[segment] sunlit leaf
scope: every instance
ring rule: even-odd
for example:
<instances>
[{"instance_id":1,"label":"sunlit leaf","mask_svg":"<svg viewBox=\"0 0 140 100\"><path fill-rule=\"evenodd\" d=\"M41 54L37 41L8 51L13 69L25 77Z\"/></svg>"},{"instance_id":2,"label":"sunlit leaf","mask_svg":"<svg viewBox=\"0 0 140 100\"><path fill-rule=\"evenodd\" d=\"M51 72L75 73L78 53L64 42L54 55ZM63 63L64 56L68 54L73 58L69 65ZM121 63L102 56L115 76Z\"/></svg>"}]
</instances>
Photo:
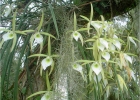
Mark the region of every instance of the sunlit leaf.
<instances>
[{"instance_id":1,"label":"sunlit leaf","mask_svg":"<svg viewBox=\"0 0 140 100\"><path fill-rule=\"evenodd\" d=\"M46 93L48 91L41 91L34 93L26 98L27 100L32 97L40 94Z\"/></svg>"}]
</instances>

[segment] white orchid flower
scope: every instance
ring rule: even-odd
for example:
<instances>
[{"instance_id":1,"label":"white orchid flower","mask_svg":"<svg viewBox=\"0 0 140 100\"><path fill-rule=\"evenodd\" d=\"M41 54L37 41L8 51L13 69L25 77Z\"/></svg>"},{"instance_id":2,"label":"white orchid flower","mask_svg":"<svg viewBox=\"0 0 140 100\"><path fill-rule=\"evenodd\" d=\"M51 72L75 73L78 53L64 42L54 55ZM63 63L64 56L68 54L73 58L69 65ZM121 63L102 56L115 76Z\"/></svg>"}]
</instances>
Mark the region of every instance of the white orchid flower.
<instances>
[{"instance_id":1,"label":"white orchid flower","mask_svg":"<svg viewBox=\"0 0 140 100\"><path fill-rule=\"evenodd\" d=\"M72 64L74 65L72 66L74 70L81 72L82 72L82 66L80 64L74 63L76 64Z\"/></svg>"},{"instance_id":2,"label":"white orchid flower","mask_svg":"<svg viewBox=\"0 0 140 100\"><path fill-rule=\"evenodd\" d=\"M115 47L111 42L109 45L109 48L110 50L115 51L116 48ZM115 52L111 52L113 53Z\"/></svg>"},{"instance_id":3,"label":"white orchid flower","mask_svg":"<svg viewBox=\"0 0 140 100\"><path fill-rule=\"evenodd\" d=\"M48 56L42 60L41 64L44 70L51 65L52 65L53 61L53 59L49 56Z\"/></svg>"},{"instance_id":4,"label":"white orchid flower","mask_svg":"<svg viewBox=\"0 0 140 100\"><path fill-rule=\"evenodd\" d=\"M6 41L10 39L13 39L14 35L15 34L11 31L7 33L2 36L3 40Z\"/></svg>"},{"instance_id":5,"label":"white orchid flower","mask_svg":"<svg viewBox=\"0 0 140 100\"><path fill-rule=\"evenodd\" d=\"M108 52L104 52L103 51L102 56L106 61L109 61L110 57L110 54Z\"/></svg>"},{"instance_id":6,"label":"white orchid flower","mask_svg":"<svg viewBox=\"0 0 140 100\"><path fill-rule=\"evenodd\" d=\"M5 18L6 17L11 13L11 9L10 5L7 5L5 8L4 13Z\"/></svg>"},{"instance_id":7,"label":"white orchid flower","mask_svg":"<svg viewBox=\"0 0 140 100\"><path fill-rule=\"evenodd\" d=\"M132 58L125 53L124 52L124 56L125 60L129 61L132 65Z\"/></svg>"},{"instance_id":8,"label":"white orchid flower","mask_svg":"<svg viewBox=\"0 0 140 100\"><path fill-rule=\"evenodd\" d=\"M113 44L120 50L121 50L121 43L117 40L113 40Z\"/></svg>"},{"instance_id":9,"label":"white orchid flower","mask_svg":"<svg viewBox=\"0 0 140 100\"><path fill-rule=\"evenodd\" d=\"M130 69L130 74L131 76L134 80L135 82L136 78L133 71L131 70Z\"/></svg>"},{"instance_id":10,"label":"white orchid flower","mask_svg":"<svg viewBox=\"0 0 140 100\"><path fill-rule=\"evenodd\" d=\"M81 34L79 32L75 31L72 33L73 38L77 41L79 40L77 39L79 39Z\"/></svg>"},{"instance_id":11,"label":"white orchid flower","mask_svg":"<svg viewBox=\"0 0 140 100\"><path fill-rule=\"evenodd\" d=\"M90 24L97 30L101 28L102 26L102 24L98 22L95 21L91 21Z\"/></svg>"},{"instance_id":12,"label":"white orchid flower","mask_svg":"<svg viewBox=\"0 0 140 100\"><path fill-rule=\"evenodd\" d=\"M108 43L105 39L101 38L99 40L102 45L104 45L104 48L105 46L108 50Z\"/></svg>"},{"instance_id":13,"label":"white orchid flower","mask_svg":"<svg viewBox=\"0 0 140 100\"><path fill-rule=\"evenodd\" d=\"M47 93L43 95L41 99L42 100L50 100L51 98L49 94Z\"/></svg>"},{"instance_id":14,"label":"white orchid flower","mask_svg":"<svg viewBox=\"0 0 140 100\"><path fill-rule=\"evenodd\" d=\"M105 47L104 46L102 43L98 42L98 48L102 51L103 51Z\"/></svg>"},{"instance_id":15,"label":"white orchid flower","mask_svg":"<svg viewBox=\"0 0 140 100\"><path fill-rule=\"evenodd\" d=\"M38 32L34 34L34 38L37 43L39 44L43 42L43 36Z\"/></svg>"},{"instance_id":16,"label":"white orchid flower","mask_svg":"<svg viewBox=\"0 0 140 100\"><path fill-rule=\"evenodd\" d=\"M128 37L129 40L136 46L137 46L136 42L134 41L132 37Z\"/></svg>"},{"instance_id":17,"label":"white orchid flower","mask_svg":"<svg viewBox=\"0 0 140 100\"><path fill-rule=\"evenodd\" d=\"M72 67L73 67L73 69L81 73L83 80L85 80L86 82L86 80L83 73L82 68L82 66L80 64L74 63Z\"/></svg>"},{"instance_id":18,"label":"white orchid flower","mask_svg":"<svg viewBox=\"0 0 140 100\"><path fill-rule=\"evenodd\" d=\"M95 73L97 75L101 72L102 68L100 64L96 62L92 64L91 67L92 69Z\"/></svg>"},{"instance_id":19,"label":"white orchid flower","mask_svg":"<svg viewBox=\"0 0 140 100\"><path fill-rule=\"evenodd\" d=\"M118 37L115 35L112 37L116 40L113 40L113 43L120 51L121 47L121 43L120 43L118 39L117 41Z\"/></svg>"}]
</instances>

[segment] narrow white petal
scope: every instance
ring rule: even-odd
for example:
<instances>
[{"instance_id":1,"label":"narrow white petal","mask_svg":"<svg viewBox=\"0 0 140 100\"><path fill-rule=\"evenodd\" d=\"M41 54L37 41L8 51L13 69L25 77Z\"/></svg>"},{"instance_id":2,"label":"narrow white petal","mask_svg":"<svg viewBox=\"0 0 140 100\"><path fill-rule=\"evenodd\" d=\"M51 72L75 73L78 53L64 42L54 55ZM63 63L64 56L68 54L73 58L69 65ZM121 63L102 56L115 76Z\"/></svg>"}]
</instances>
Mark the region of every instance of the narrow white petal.
<instances>
[{"instance_id":1,"label":"narrow white petal","mask_svg":"<svg viewBox=\"0 0 140 100\"><path fill-rule=\"evenodd\" d=\"M101 44L104 45L108 50L108 43L105 39L101 38L99 39Z\"/></svg>"},{"instance_id":2,"label":"narrow white petal","mask_svg":"<svg viewBox=\"0 0 140 100\"><path fill-rule=\"evenodd\" d=\"M136 47L137 45L131 36L130 38L129 36L129 39Z\"/></svg>"},{"instance_id":3,"label":"narrow white petal","mask_svg":"<svg viewBox=\"0 0 140 100\"><path fill-rule=\"evenodd\" d=\"M113 37L114 39L118 39L118 38L115 34Z\"/></svg>"},{"instance_id":4,"label":"narrow white petal","mask_svg":"<svg viewBox=\"0 0 140 100\"><path fill-rule=\"evenodd\" d=\"M74 31L72 35L75 40L76 40L77 42L80 37L80 33L76 31Z\"/></svg>"},{"instance_id":5,"label":"narrow white petal","mask_svg":"<svg viewBox=\"0 0 140 100\"><path fill-rule=\"evenodd\" d=\"M109 49L113 51L116 49L114 45L111 43L109 45Z\"/></svg>"},{"instance_id":6,"label":"narrow white petal","mask_svg":"<svg viewBox=\"0 0 140 100\"><path fill-rule=\"evenodd\" d=\"M11 32L13 31L9 32L3 35L2 37L4 41L6 41L13 38L14 36L13 32Z\"/></svg>"},{"instance_id":7,"label":"narrow white petal","mask_svg":"<svg viewBox=\"0 0 140 100\"><path fill-rule=\"evenodd\" d=\"M98 44L98 48L102 51L104 50L104 45L99 42Z\"/></svg>"},{"instance_id":8,"label":"narrow white petal","mask_svg":"<svg viewBox=\"0 0 140 100\"><path fill-rule=\"evenodd\" d=\"M135 82L136 78L133 71L131 69L131 76L134 80Z\"/></svg>"},{"instance_id":9,"label":"narrow white petal","mask_svg":"<svg viewBox=\"0 0 140 100\"><path fill-rule=\"evenodd\" d=\"M53 63L53 59L52 58L48 56L47 58L46 56L46 58L42 60L41 64L44 70Z\"/></svg>"},{"instance_id":10,"label":"narrow white petal","mask_svg":"<svg viewBox=\"0 0 140 100\"><path fill-rule=\"evenodd\" d=\"M113 43L120 51L121 48L121 44L118 40L114 40Z\"/></svg>"},{"instance_id":11,"label":"narrow white petal","mask_svg":"<svg viewBox=\"0 0 140 100\"><path fill-rule=\"evenodd\" d=\"M97 62L96 62L92 64L91 67L92 69L95 73L97 75L101 72L102 68Z\"/></svg>"},{"instance_id":12,"label":"narrow white petal","mask_svg":"<svg viewBox=\"0 0 140 100\"><path fill-rule=\"evenodd\" d=\"M74 70L81 72L82 72L82 66L76 63L74 64L72 65L74 66L72 66Z\"/></svg>"},{"instance_id":13,"label":"narrow white petal","mask_svg":"<svg viewBox=\"0 0 140 100\"><path fill-rule=\"evenodd\" d=\"M106 79L103 80L105 87L108 83L108 80Z\"/></svg>"},{"instance_id":14,"label":"narrow white petal","mask_svg":"<svg viewBox=\"0 0 140 100\"><path fill-rule=\"evenodd\" d=\"M34 34L34 36L35 42L39 43L39 44L43 42L43 36L39 33L38 33Z\"/></svg>"},{"instance_id":15,"label":"narrow white petal","mask_svg":"<svg viewBox=\"0 0 140 100\"><path fill-rule=\"evenodd\" d=\"M102 78L102 76L100 72L97 76L97 79L95 74L94 76L94 80L96 83L98 78L98 82L100 82Z\"/></svg>"},{"instance_id":16,"label":"narrow white petal","mask_svg":"<svg viewBox=\"0 0 140 100\"><path fill-rule=\"evenodd\" d=\"M132 64L132 58L126 54L124 52L124 58Z\"/></svg>"},{"instance_id":17,"label":"narrow white petal","mask_svg":"<svg viewBox=\"0 0 140 100\"><path fill-rule=\"evenodd\" d=\"M103 51L102 56L106 61L109 61L110 57L110 54L108 52L104 52Z\"/></svg>"},{"instance_id":18,"label":"narrow white petal","mask_svg":"<svg viewBox=\"0 0 140 100\"><path fill-rule=\"evenodd\" d=\"M96 29L98 29L102 27L102 24L98 23L94 21L91 21L91 25Z\"/></svg>"},{"instance_id":19,"label":"narrow white petal","mask_svg":"<svg viewBox=\"0 0 140 100\"><path fill-rule=\"evenodd\" d=\"M5 11L4 16L7 17L11 12L11 8L8 6L7 5L5 9L4 13Z\"/></svg>"}]
</instances>

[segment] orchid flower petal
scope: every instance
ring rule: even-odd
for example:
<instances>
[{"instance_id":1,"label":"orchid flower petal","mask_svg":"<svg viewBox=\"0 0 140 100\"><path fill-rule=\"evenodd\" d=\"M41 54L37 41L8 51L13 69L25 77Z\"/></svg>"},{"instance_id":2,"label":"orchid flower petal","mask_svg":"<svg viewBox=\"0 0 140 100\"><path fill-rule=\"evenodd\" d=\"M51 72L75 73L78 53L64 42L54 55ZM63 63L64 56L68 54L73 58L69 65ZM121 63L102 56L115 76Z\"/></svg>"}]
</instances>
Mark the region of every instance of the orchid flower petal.
<instances>
[{"instance_id":1,"label":"orchid flower petal","mask_svg":"<svg viewBox=\"0 0 140 100\"><path fill-rule=\"evenodd\" d=\"M41 64L44 70L49 66L52 65L53 61L53 59L49 56L48 56L42 60Z\"/></svg>"},{"instance_id":2,"label":"orchid flower petal","mask_svg":"<svg viewBox=\"0 0 140 100\"><path fill-rule=\"evenodd\" d=\"M120 51L121 48L121 44L118 40L114 40L113 43Z\"/></svg>"},{"instance_id":3,"label":"orchid flower petal","mask_svg":"<svg viewBox=\"0 0 140 100\"><path fill-rule=\"evenodd\" d=\"M96 62L92 64L91 67L92 69L95 73L97 75L101 72L102 68L99 63Z\"/></svg>"},{"instance_id":4,"label":"orchid flower petal","mask_svg":"<svg viewBox=\"0 0 140 100\"><path fill-rule=\"evenodd\" d=\"M104 52L103 51L102 56L106 61L109 61L110 57L110 54L108 52Z\"/></svg>"},{"instance_id":5,"label":"orchid flower petal","mask_svg":"<svg viewBox=\"0 0 140 100\"><path fill-rule=\"evenodd\" d=\"M80 33L76 31L75 30L72 34L73 37L77 42L80 37Z\"/></svg>"},{"instance_id":6,"label":"orchid flower petal","mask_svg":"<svg viewBox=\"0 0 140 100\"><path fill-rule=\"evenodd\" d=\"M132 64L132 58L126 54L124 52L124 58Z\"/></svg>"},{"instance_id":7,"label":"orchid flower petal","mask_svg":"<svg viewBox=\"0 0 140 100\"><path fill-rule=\"evenodd\" d=\"M74 65L72 66L74 70L81 72L82 72L82 66L80 64L74 63L76 64L72 64Z\"/></svg>"},{"instance_id":8,"label":"orchid flower petal","mask_svg":"<svg viewBox=\"0 0 140 100\"><path fill-rule=\"evenodd\" d=\"M118 39L117 35L113 35L114 40L115 39Z\"/></svg>"},{"instance_id":9,"label":"orchid flower petal","mask_svg":"<svg viewBox=\"0 0 140 100\"><path fill-rule=\"evenodd\" d=\"M104 45L108 50L108 43L105 39L101 38L99 40L102 45Z\"/></svg>"},{"instance_id":10,"label":"orchid flower petal","mask_svg":"<svg viewBox=\"0 0 140 100\"><path fill-rule=\"evenodd\" d=\"M109 45L109 49L113 51L116 49L114 45L111 43Z\"/></svg>"},{"instance_id":11,"label":"orchid flower petal","mask_svg":"<svg viewBox=\"0 0 140 100\"><path fill-rule=\"evenodd\" d=\"M4 17L5 16L6 17L11 13L11 9L9 5L7 5L5 9Z\"/></svg>"},{"instance_id":12,"label":"orchid flower petal","mask_svg":"<svg viewBox=\"0 0 140 100\"><path fill-rule=\"evenodd\" d=\"M91 21L90 24L96 29L98 29L102 27L102 25L101 24L94 21Z\"/></svg>"},{"instance_id":13,"label":"orchid flower petal","mask_svg":"<svg viewBox=\"0 0 140 100\"><path fill-rule=\"evenodd\" d=\"M131 42L136 46L137 46L136 42L134 41L132 37L128 37Z\"/></svg>"},{"instance_id":14,"label":"orchid flower petal","mask_svg":"<svg viewBox=\"0 0 140 100\"><path fill-rule=\"evenodd\" d=\"M133 71L131 70L130 74L133 79L136 80L136 78Z\"/></svg>"},{"instance_id":15,"label":"orchid flower petal","mask_svg":"<svg viewBox=\"0 0 140 100\"><path fill-rule=\"evenodd\" d=\"M43 37L39 32L35 34L34 37L35 41L40 44L41 43L43 42Z\"/></svg>"},{"instance_id":16,"label":"orchid flower petal","mask_svg":"<svg viewBox=\"0 0 140 100\"><path fill-rule=\"evenodd\" d=\"M50 100L51 96L50 98L50 95L47 93L43 95L41 99L42 100Z\"/></svg>"},{"instance_id":17,"label":"orchid flower petal","mask_svg":"<svg viewBox=\"0 0 140 100\"><path fill-rule=\"evenodd\" d=\"M99 42L98 44L98 48L102 51L104 50L104 45Z\"/></svg>"},{"instance_id":18,"label":"orchid flower petal","mask_svg":"<svg viewBox=\"0 0 140 100\"><path fill-rule=\"evenodd\" d=\"M4 41L6 41L13 38L14 36L13 32L11 32L13 31L9 32L3 35L2 37Z\"/></svg>"}]
</instances>

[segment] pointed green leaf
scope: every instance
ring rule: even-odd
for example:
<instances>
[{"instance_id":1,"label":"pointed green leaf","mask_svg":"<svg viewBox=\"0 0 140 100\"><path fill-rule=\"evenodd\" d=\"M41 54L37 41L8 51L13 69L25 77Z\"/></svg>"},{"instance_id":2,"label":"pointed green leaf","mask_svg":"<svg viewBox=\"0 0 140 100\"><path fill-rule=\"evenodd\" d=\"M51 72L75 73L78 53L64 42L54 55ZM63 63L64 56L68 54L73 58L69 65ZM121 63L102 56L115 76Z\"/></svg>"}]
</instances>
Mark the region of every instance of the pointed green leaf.
<instances>
[{"instance_id":1,"label":"pointed green leaf","mask_svg":"<svg viewBox=\"0 0 140 100\"><path fill-rule=\"evenodd\" d=\"M26 30L22 32L24 32L27 33L25 32L30 33L35 32L35 30Z\"/></svg>"},{"instance_id":2,"label":"pointed green leaf","mask_svg":"<svg viewBox=\"0 0 140 100\"><path fill-rule=\"evenodd\" d=\"M57 24L54 12L51 4L49 3L48 2L49 6L53 20L57 34L58 38L59 38L59 33Z\"/></svg>"},{"instance_id":3,"label":"pointed green leaf","mask_svg":"<svg viewBox=\"0 0 140 100\"><path fill-rule=\"evenodd\" d=\"M50 35L48 38L48 54L50 57L51 53L51 46Z\"/></svg>"},{"instance_id":4,"label":"pointed green leaf","mask_svg":"<svg viewBox=\"0 0 140 100\"><path fill-rule=\"evenodd\" d=\"M76 15L74 11L74 31L76 31L77 23Z\"/></svg>"},{"instance_id":5,"label":"pointed green leaf","mask_svg":"<svg viewBox=\"0 0 140 100\"><path fill-rule=\"evenodd\" d=\"M0 43L0 49L1 49L4 42L3 38L2 41Z\"/></svg>"},{"instance_id":6,"label":"pointed green leaf","mask_svg":"<svg viewBox=\"0 0 140 100\"><path fill-rule=\"evenodd\" d=\"M50 91L51 89L49 78L48 71L46 71L46 80L47 90Z\"/></svg>"},{"instance_id":7,"label":"pointed green leaf","mask_svg":"<svg viewBox=\"0 0 140 100\"><path fill-rule=\"evenodd\" d=\"M17 36L14 32L14 36L12 46L10 51L12 52L16 44L17 40Z\"/></svg>"},{"instance_id":8,"label":"pointed green leaf","mask_svg":"<svg viewBox=\"0 0 140 100\"><path fill-rule=\"evenodd\" d=\"M37 29L38 29L39 32L43 24L44 18L44 12L42 10L42 15L39 25Z\"/></svg>"},{"instance_id":9,"label":"pointed green leaf","mask_svg":"<svg viewBox=\"0 0 140 100\"><path fill-rule=\"evenodd\" d=\"M34 93L26 98L27 99L28 99L34 96L48 92L46 91L40 91L35 93Z\"/></svg>"},{"instance_id":10,"label":"pointed green leaf","mask_svg":"<svg viewBox=\"0 0 140 100\"><path fill-rule=\"evenodd\" d=\"M15 33L21 34L24 35L28 35L22 31L15 31Z\"/></svg>"},{"instance_id":11,"label":"pointed green leaf","mask_svg":"<svg viewBox=\"0 0 140 100\"><path fill-rule=\"evenodd\" d=\"M31 50L33 49L32 46L33 48L32 44L33 46L34 36L33 34L30 39L30 44Z\"/></svg>"},{"instance_id":12,"label":"pointed green leaf","mask_svg":"<svg viewBox=\"0 0 140 100\"><path fill-rule=\"evenodd\" d=\"M38 57L38 56L42 57L46 57L48 55L44 54L35 54L31 55L27 58L34 57Z\"/></svg>"},{"instance_id":13,"label":"pointed green leaf","mask_svg":"<svg viewBox=\"0 0 140 100\"><path fill-rule=\"evenodd\" d=\"M86 20L89 21L89 19L85 16L80 15L80 17L81 17Z\"/></svg>"},{"instance_id":14,"label":"pointed green leaf","mask_svg":"<svg viewBox=\"0 0 140 100\"><path fill-rule=\"evenodd\" d=\"M97 44L98 46L98 39L93 45L93 55L96 62L98 59L98 49Z\"/></svg>"},{"instance_id":15,"label":"pointed green leaf","mask_svg":"<svg viewBox=\"0 0 140 100\"><path fill-rule=\"evenodd\" d=\"M89 29L87 28L81 28L76 31L87 31Z\"/></svg>"},{"instance_id":16,"label":"pointed green leaf","mask_svg":"<svg viewBox=\"0 0 140 100\"><path fill-rule=\"evenodd\" d=\"M14 12L13 16L12 25L12 30L14 33L15 29L16 19L16 13L18 12Z\"/></svg>"},{"instance_id":17,"label":"pointed green leaf","mask_svg":"<svg viewBox=\"0 0 140 100\"><path fill-rule=\"evenodd\" d=\"M90 17L90 21L92 21L93 15L93 7L91 3L91 10Z\"/></svg>"},{"instance_id":18,"label":"pointed green leaf","mask_svg":"<svg viewBox=\"0 0 140 100\"><path fill-rule=\"evenodd\" d=\"M80 33L80 37L79 37L81 41L83 47L83 38L81 34Z\"/></svg>"},{"instance_id":19,"label":"pointed green leaf","mask_svg":"<svg viewBox=\"0 0 140 100\"><path fill-rule=\"evenodd\" d=\"M54 36L46 32L41 32L39 33L47 36L49 36L56 39Z\"/></svg>"},{"instance_id":20,"label":"pointed green leaf","mask_svg":"<svg viewBox=\"0 0 140 100\"><path fill-rule=\"evenodd\" d=\"M54 68L54 61L51 66L51 68L49 74L49 76L52 72Z\"/></svg>"}]
</instances>

